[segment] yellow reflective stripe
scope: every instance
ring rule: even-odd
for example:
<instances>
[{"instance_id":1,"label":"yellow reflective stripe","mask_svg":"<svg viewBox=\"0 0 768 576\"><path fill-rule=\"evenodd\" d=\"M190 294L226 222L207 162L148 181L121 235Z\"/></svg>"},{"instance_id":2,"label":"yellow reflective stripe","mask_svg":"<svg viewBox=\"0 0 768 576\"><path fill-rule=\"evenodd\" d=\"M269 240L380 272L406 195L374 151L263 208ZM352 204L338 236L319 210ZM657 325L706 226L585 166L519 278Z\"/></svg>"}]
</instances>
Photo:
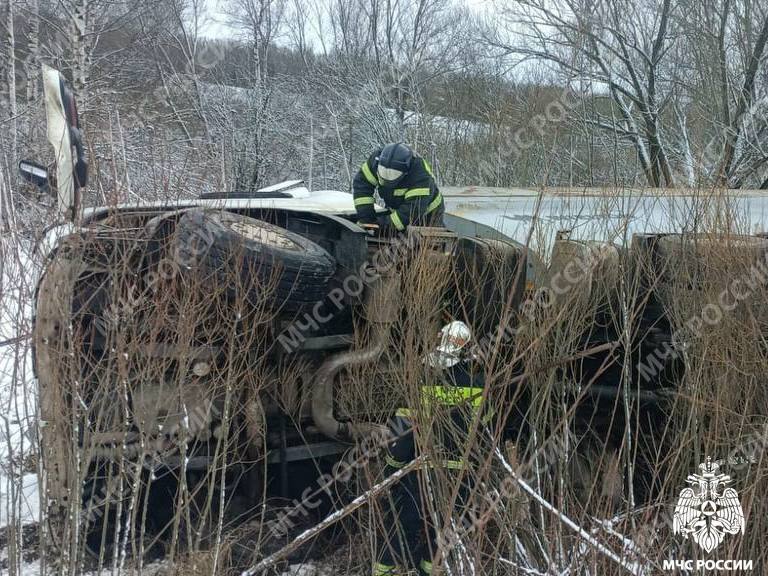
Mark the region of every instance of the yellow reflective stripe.
<instances>
[{"instance_id":1,"label":"yellow reflective stripe","mask_svg":"<svg viewBox=\"0 0 768 576\"><path fill-rule=\"evenodd\" d=\"M392 565L383 564L379 563L375 563L372 570L373 576L395 576L396 572L396 567Z\"/></svg>"},{"instance_id":2,"label":"yellow reflective stripe","mask_svg":"<svg viewBox=\"0 0 768 576\"><path fill-rule=\"evenodd\" d=\"M378 185L378 182L376 178L373 174L368 164L367 160L361 165L361 170L366 180L374 187Z\"/></svg>"},{"instance_id":3,"label":"yellow reflective stripe","mask_svg":"<svg viewBox=\"0 0 768 576\"><path fill-rule=\"evenodd\" d=\"M483 388L475 387L439 386L422 386L421 391L423 408L427 409L424 417L429 417L429 405L457 406L465 403L472 407L473 411L477 411L481 408L483 401ZM398 408L395 414L397 416L411 418L417 413L409 408ZM483 422L487 422L493 415L492 411L484 417Z\"/></svg>"},{"instance_id":4,"label":"yellow reflective stripe","mask_svg":"<svg viewBox=\"0 0 768 576\"><path fill-rule=\"evenodd\" d=\"M474 408L479 408L482 403L482 388L474 387L440 386L422 386L422 396L425 402L436 402L440 404L451 406L463 403L469 399L471 404Z\"/></svg>"},{"instance_id":5,"label":"yellow reflective stripe","mask_svg":"<svg viewBox=\"0 0 768 576\"><path fill-rule=\"evenodd\" d=\"M423 158L423 165L425 169L432 178L434 178L434 175L430 164L427 160Z\"/></svg>"},{"instance_id":6,"label":"yellow reflective stripe","mask_svg":"<svg viewBox=\"0 0 768 576\"><path fill-rule=\"evenodd\" d=\"M430 455L425 463L425 468L440 468L457 470L461 470L465 468L465 463L461 460L435 460Z\"/></svg>"},{"instance_id":7,"label":"yellow reflective stripe","mask_svg":"<svg viewBox=\"0 0 768 576\"><path fill-rule=\"evenodd\" d=\"M398 231L402 231L405 230L405 226L396 210L394 210L390 213L390 217L393 224Z\"/></svg>"},{"instance_id":8,"label":"yellow reflective stripe","mask_svg":"<svg viewBox=\"0 0 768 576\"><path fill-rule=\"evenodd\" d=\"M430 188L414 188L405 192L405 199L408 199L416 197L428 196L432 193Z\"/></svg>"},{"instance_id":9,"label":"yellow reflective stripe","mask_svg":"<svg viewBox=\"0 0 768 576\"><path fill-rule=\"evenodd\" d=\"M441 193L438 192L438 193L435 198L429 205L426 211L426 214L429 214L440 206L442 201L442 197Z\"/></svg>"},{"instance_id":10,"label":"yellow reflective stripe","mask_svg":"<svg viewBox=\"0 0 768 576\"><path fill-rule=\"evenodd\" d=\"M425 560L421 560L419 567L422 572L426 574L432 574L433 569L433 565L432 562Z\"/></svg>"},{"instance_id":11,"label":"yellow reflective stripe","mask_svg":"<svg viewBox=\"0 0 768 576\"><path fill-rule=\"evenodd\" d=\"M395 459L388 454L388 455L385 456L385 460L386 464L393 468L397 468L398 469L403 468L406 464L406 462L402 462Z\"/></svg>"},{"instance_id":12,"label":"yellow reflective stripe","mask_svg":"<svg viewBox=\"0 0 768 576\"><path fill-rule=\"evenodd\" d=\"M404 196L406 193L408 189L404 188L399 188L394 190L394 196L399 197Z\"/></svg>"},{"instance_id":13,"label":"yellow reflective stripe","mask_svg":"<svg viewBox=\"0 0 768 576\"><path fill-rule=\"evenodd\" d=\"M481 424L486 425L491 422L495 415L495 411L492 409L488 409L486 415L485 413L481 419Z\"/></svg>"},{"instance_id":14,"label":"yellow reflective stripe","mask_svg":"<svg viewBox=\"0 0 768 576\"><path fill-rule=\"evenodd\" d=\"M364 197L359 197L354 199L354 206L370 205L374 204L374 198L371 196L362 196Z\"/></svg>"}]
</instances>

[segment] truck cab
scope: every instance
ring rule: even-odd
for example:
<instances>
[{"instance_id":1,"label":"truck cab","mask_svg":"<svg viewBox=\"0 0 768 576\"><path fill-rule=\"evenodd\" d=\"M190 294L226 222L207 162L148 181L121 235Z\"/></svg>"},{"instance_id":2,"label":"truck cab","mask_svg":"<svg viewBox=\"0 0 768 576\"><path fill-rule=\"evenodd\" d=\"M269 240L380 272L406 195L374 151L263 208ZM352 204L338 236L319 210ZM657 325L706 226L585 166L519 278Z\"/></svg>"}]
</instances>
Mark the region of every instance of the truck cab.
<instances>
[{"instance_id":1,"label":"truck cab","mask_svg":"<svg viewBox=\"0 0 768 576\"><path fill-rule=\"evenodd\" d=\"M87 164L74 99L58 71L44 70L49 139L56 155L54 172L32 161L19 164L23 177L57 196L59 223L47 233L46 262L38 283L34 323L34 367L40 393L40 426L44 502L51 541L70 556L84 548L98 554L105 542L115 542L127 514L139 514L143 523L172 523L174 509L194 501L201 523L213 516L211 502L221 494L243 510L256 510L269 482L279 484L278 492L289 492L289 471L294 464L338 460L350 446L373 433L393 411L399 398L376 384L398 369L391 349L398 346L398 323L410 314L423 314L424 334L436 335L442 323L460 318L480 334L498 324L500 309L519 306L532 274L527 250L494 230L457 216L448 216L448 228L409 228L404 235L385 236L357 225L352 194L338 191L310 192L300 180L279 183L250 194L216 194L195 198L82 208L79 195L87 180ZM414 272L419 267L440 279L430 308L409 309ZM338 398L338 391L354 387L365 373L372 374L366 394L380 395L380 399L359 404ZM153 486L164 486L166 497L149 506Z\"/></svg>"}]
</instances>

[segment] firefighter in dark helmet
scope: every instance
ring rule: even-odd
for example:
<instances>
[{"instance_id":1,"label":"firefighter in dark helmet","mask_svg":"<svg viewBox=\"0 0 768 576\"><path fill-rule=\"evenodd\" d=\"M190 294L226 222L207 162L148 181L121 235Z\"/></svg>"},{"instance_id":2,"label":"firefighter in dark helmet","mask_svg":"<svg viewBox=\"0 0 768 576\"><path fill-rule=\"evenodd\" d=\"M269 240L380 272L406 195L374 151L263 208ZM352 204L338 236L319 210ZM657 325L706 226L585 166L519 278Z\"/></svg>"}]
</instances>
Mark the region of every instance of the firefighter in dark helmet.
<instances>
[{"instance_id":1,"label":"firefighter in dark helmet","mask_svg":"<svg viewBox=\"0 0 768 576\"><path fill-rule=\"evenodd\" d=\"M360 224L377 224L382 228L395 230L402 233L408 225L427 226L443 226L444 203L428 161L414 152L410 147L403 143L390 143L373 153L362 165L353 182L354 202ZM376 190L390 212L377 215L374 206L374 194Z\"/></svg>"}]
</instances>

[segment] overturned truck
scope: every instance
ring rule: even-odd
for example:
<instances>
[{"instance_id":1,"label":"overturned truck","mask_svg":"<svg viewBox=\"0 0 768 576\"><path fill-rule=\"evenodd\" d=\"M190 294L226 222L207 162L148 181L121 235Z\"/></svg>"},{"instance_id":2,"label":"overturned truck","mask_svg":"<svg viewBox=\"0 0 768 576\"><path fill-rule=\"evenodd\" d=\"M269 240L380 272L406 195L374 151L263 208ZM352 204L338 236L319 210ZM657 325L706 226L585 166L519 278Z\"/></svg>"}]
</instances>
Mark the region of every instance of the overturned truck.
<instances>
[{"instance_id":1,"label":"overturned truck","mask_svg":"<svg viewBox=\"0 0 768 576\"><path fill-rule=\"evenodd\" d=\"M304 473L340 459L350 444L369 436L403 402L395 385L403 369L392 348L406 345L402 319L425 314L422 331L433 334L442 323L459 318L470 326L480 346L510 347L537 331L553 342L568 334L564 361L548 343L524 354L514 351L503 357L515 363L513 384L503 389L498 400L517 404L500 427L517 442L525 442L538 390L524 387L540 370L556 365L558 400L565 400L580 415L571 426L576 438L597 438L597 443L584 442L586 459L595 446L620 446L631 426L634 440L648 450L647 470L659 464L655 434L666 417L663 406L671 398L687 367L666 305L672 285L694 296L717 240L689 235L638 235L628 247L572 240L560 234L545 266L535 253L493 229L448 213L446 229L411 227L403 237L381 237L357 225L351 195L339 192L311 193L297 180L247 194L99 208L79 213L76 190L84 184L85 166L75 105L57 71L44 71L50 138L56 151L60 213L73 221L50 232L55 238L39 282L34 321L34 366L39 385L43 494L50 540L62 554L77 555L84 549L99 555L108 543L142 547L140 535L170 534L171 547L205 539L202 528L230 513L237 518L259 515L266 492L289 495ZM414 269L433 274L432 308L413 307ZM747 263L760 261L768 249L768 239L729 236ZM49 186L43 167L24 162L22 172L37 184ZM635 473L652 479L637 491L651 492L660 479L641 470ZM619 407L628 397L640 408L632 418ZM417 356L429 353L429 337L412 345ZM684 276L677 264L681 259L691 263ZM340 399L339 390L361 390ZM128 522L141 529L125 531Z\"/></svg>"}]
</instances>

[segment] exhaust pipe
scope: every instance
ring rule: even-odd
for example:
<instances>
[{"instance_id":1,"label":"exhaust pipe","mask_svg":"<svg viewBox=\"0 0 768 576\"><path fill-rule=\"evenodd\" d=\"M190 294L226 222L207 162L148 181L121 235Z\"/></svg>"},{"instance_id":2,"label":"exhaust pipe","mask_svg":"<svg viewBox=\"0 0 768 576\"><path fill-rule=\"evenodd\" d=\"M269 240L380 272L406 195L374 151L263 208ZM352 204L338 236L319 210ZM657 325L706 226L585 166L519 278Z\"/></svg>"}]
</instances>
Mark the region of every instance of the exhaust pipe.
<instances>
[{"instance_id":1,"label":"exhaust pipe","mask_svg":"<svg viewBox=\"0 0 768 576\"><path fill-rule=\"evenodd\" d=\"M345 442L350 442L369 435L381 429L380 425L371 422L353 423L339 422L334 415L334 387L335 377L341 369L363 365L377 360L387 347L392 326L399 310L399 297L400 277L396 275L379 277L369 289L365 305L365 312L368 323L374 332L371 343L363 349L343 352L330 357L319 368L312 387L312 417L317 428L328 437Z\"/></svg>"}]
</instances>

